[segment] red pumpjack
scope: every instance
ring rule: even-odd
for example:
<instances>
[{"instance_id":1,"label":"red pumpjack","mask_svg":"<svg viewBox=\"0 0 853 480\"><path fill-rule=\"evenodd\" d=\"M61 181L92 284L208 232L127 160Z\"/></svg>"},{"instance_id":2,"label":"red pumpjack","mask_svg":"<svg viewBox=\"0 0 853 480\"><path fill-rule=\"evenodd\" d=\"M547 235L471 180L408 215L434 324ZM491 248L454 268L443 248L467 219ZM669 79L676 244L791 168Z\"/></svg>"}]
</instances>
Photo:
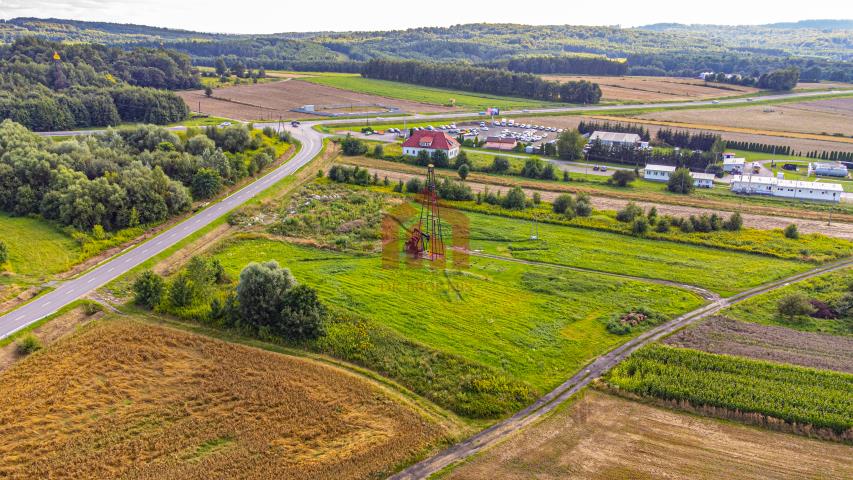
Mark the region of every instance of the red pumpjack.
<instances>
[{"instance_id":1,"label":"red pumpjack","mask_svg":"<svg viewBox=\"0 0 853 480\"><path fill-rule=\"evenodd\" d=\"M411 232L410 236L405 245L406 251L411 255L417 258L425 258L433 260L445 257L445 248L443 238L436 186L435 174L433 165L429 165L425 184L422 191L422 207L419 220Z\"/></svg>"}]
</instances>

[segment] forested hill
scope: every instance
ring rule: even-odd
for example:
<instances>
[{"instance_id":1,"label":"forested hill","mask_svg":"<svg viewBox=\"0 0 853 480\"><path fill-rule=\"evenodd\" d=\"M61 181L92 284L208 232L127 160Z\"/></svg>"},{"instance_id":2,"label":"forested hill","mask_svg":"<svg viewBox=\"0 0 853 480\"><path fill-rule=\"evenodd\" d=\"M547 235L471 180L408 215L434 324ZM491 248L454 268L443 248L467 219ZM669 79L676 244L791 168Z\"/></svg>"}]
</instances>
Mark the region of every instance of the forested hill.
<instances>
[{"instance_id":1,"label":"forested hill","mask_svg":"<svg viewBox=\"0 0 853 480\"><path fill-rule=\"evenodd\" d=\"M86 127L115 125L122 122L170 123L185 119L188 114L187 106L178 96L166 89L196 88L200 85L188 56L170 50L141 48L126 50L94 44L64 44L43 40L33 36L26 36L9 45L0 46L0 120L8 118L35 130L61 130Z\"/></svg>"},{"instance_id":2,"label":"forested hill","mask_svg":"<svg viewBox=\"0 0 853 480\"><path fill-rule=\"evenodd\" d=\"M791 25L765 26L724 26L663 24L637 28L621 28L617 26L578 26L562 25L540 26L509 24L473 24L390 31L352 32L283 33L268 35L232 35L191 32L150 27L61 20L13 19L0 24L0 42L8 42L25 35L37 35L56 40L89 41L121 46L163 46L190 54L196 64L212 66L218 56L237 58L253 67L357 71L360 63L375 59L394 59L498 65L529 56L595 56L626 60L624 73L638 75L695 75L704 70L755 76L780 68L795 67L811 73L803 79L853 81L853 29L842 28L850 21L807 21ZM567 66L578 66L577 62L560 62ZM566 71L558 73L588 73Z\"/></svg>"}]
</instances>

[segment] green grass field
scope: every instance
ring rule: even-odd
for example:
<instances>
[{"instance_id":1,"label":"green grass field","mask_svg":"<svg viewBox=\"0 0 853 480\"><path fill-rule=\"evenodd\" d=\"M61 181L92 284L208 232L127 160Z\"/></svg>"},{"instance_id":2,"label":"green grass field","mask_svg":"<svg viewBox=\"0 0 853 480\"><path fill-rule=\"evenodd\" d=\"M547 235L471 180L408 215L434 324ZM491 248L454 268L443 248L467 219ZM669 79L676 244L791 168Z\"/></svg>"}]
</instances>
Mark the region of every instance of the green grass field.
<instances>
[{"instance_id":1,"label":"green grass field","mask_svg":"<svg viewBox=\"0 0 853 480\"><path fill-rule=\"evenodd\" d=\"M507 97L419 86L411 84L364 78L356 74L325 74L299 79L305 81L351 91L397 99L440 105L451 106L451 100L455 100L454 106L467 110L481 110L491 107L497 107L502 109L553 106L566 105L519 98Z\"/></svg>"},{"instance_id":2,"label":"green grass field","mask_svg":"<svg viewBox=\"0 0 853 480\"><path fill-rule=\"evenodd\" d=\"M381 256L358 256L315 249L267 239L244 239L227 244L215 255L234 278L248 262L274 260L291 269L298 280L319 290L324 301L389 327L409 339L437 350L457 355L467 360L495 368L500 372L544 390L560 383L592 358L624 342L628 337L609 334L604 327L610 317L637 306L645 306L670 318L702 304L696 295L678 289L641 282L477 258L472 258L470 268L463 271L434 269L417 265L409 267L403 262L395 268L383 268Z\"/></svg>"},{"instance_id":3,"label":"green grass field","mask_svg":"<svg viewBox=\"0 0 853 480\"><path fill-rule=\"evenodd\" d=\"M853 281L853 271L846 269L841 271L822 275L800 282L754 297L727 309L722 312L727 316L743 321L769 325L783 326L799 330L846 335L853 334L853 322L849 319L821 319L804 316L793 319L786 319L779 314L777 308L779 300L786 296L796 293L801 293L812 299L834 306L849 289L848 285Z\"/></svg>"},{"instance_id":4,"label":"green grass field","mask_svg":"<svg viewBox=\"0 0 853 480\"><path fill-rule=\"evenodd\" d=\"M36 281L50 275L66 270L80 259L82 252L80 244L60 229L43 220L27 217L14 217L0 212L0 239L6 243L9 251L9 261L5 267L13 274L8 276L0 275L0 283Z\"/></svg>"},{"instance_id":5,"label":"green grass field","mask_svg":"<svg viewBox=\"0 0 853 480\"><path fill-rule=\"evenodd\" d=\"M704 287L725 296L812 268L809 263L667 241L638 238L630 236L587 229L545 224L537 225L539 240L530 240L533 223L496 216L468 213L471 223L471 248L515 258L572 266L628 275L669 280Z\"/></svg>"}]
</instances>

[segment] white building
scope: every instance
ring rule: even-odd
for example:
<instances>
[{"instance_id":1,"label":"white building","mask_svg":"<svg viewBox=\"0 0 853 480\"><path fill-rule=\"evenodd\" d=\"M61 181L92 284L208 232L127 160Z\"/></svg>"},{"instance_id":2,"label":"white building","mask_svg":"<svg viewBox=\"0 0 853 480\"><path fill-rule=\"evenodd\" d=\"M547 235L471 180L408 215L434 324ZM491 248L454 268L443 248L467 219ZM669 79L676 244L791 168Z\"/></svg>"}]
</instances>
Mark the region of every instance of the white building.
<instances>
[{"instance_id":1,"label":"white building","mask_svg":"<svg viewBox=\"0 0 853 480\"><path fill-rule=\"evenodd\" d=\"M644 178L645 180L667 182L677 167L671 166L649 164L645 166L643 179Z\"/></svg>"},{"instance_id":2,"label":"white building","mask_svg":"<svg viewBox=\"0 0 853 480\"><path fill-rule=\"evenodd\" d=\"M745 159L743 158L728 157L723 159L723 168L724 172L731 173L743 173L745 166Z\"/></svg>"},{"instance_id":3,"label":"white building","mask_svg":"<svg viewBox=\"0 0 853 480\"><path fill-rule=\"evenodd\" d=\"M839 203L844 189L841 185L833 183L786 180L773 177L753 175L734 175L731 180L731 190L736 193L747 194L759 194L793 199L825 201Z\"/></svg>"},{"instance_id":4,"label":"white building","mask_svg":"<svg viewBox=\"0 0 853 480\"><path fill-rule=\"evenodd\" d=\"M813 163L809 163L808 170L809 175L813 174L819 176L826 176L847 178L848 170L846 166L837 162L815 162Z\"/></svg>"},{"instance_id":5,"label":"white building","mask_svg":"<svg viewBox=\"0 0 853 480\"><path fill-rule=\"evenodd\" d=\"M714 174L708 173L691 173L691 175L694 179L694 186L698 188L712 188L715 176Z\"/></svg>"},{"instance_id":6,"label":"white building","mask_svg":"<svg viewBox=\"0 0 853 480\"><path fill-rule=\"evenodd\" d=\"M594 131L589 138L589 142L592 143L599 140L603 146L610 148L634 148L640 143L641 139L639 135L631 133L610 132Z\"/></svg>"}]
</instances>

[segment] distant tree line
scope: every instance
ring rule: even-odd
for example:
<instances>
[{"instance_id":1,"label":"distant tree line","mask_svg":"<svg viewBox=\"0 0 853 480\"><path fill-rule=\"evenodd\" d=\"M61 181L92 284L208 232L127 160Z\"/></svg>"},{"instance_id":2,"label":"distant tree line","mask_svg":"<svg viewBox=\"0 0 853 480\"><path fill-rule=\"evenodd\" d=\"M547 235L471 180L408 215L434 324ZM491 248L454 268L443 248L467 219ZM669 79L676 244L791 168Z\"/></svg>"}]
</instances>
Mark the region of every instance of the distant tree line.
<instances>
[{"instance_id":1,"label":"distant tree line","mask_svg":"<svg viewBox=\"0 0 853 480\"><path fill-rule=\"evenodd\" d=\"M47 219L85 231L98 227L107 231L159 222L188 210L193 199L207 198L219 192L223 187L258 171L273 161L276 152L272 147L261 148L263 143L258 134L251 135L243 125L224 129L208 136L197 131L189 133L186 141L162 127L146 126L118 131L112 130L100 135L78 137L57 142L38 136L19 124L6 120L0 124L0 210L17 215L39 214Z\"/></svg>"},{"instance_id":2,"label":"distant tree line","mask_svg":"<svg viewBox=\"0 0 853 480\"><path fill-rule=\"evenodd\" d=\"M643 141L650 141L650 132L642 124L638 124L604 121L606 122L588 121L582 120L578 125L577 130L582 134L590 134L596 131L628 133L638 134Z\"/></svg>"},{"instance_id":3,"label":"distant tree line","mask_svg":"<svg viewBox=\"0 0 853 480\"><path fill-rule=\"evenodd\" d=\"M388 60L371 60L366 64L362 75L367 78L388 80L434 87L458 89L466 91L526 98L548 101L591 104L598 103L601 97L601 90L597 84L585 81L559 83L548 81L529 73L519 73L493 69L463 65L431 63L412 61Z\"/></svg>"},{"instance_id":4,"label":"distant tree line","mask_svg":"<svg viewBox=\"0 0 853 480\"><path fill-rule=\"evenodd\" d=\"M655 137L661 142L674 147L684 148L694 150L711 151L716 144L721 141L720 135L707 132L699 132L691 134L688 130L659 129Z\"/></svg>"},{"instance_id":5,"label":"distant tree line","mask_svg":"<svg viewBox=\"0 0 853 480\"><path fill-rule=\"evenodd\" d=\"M621 76L627 72L627 66L625 62L609 59L605 57L595 56L561 55L555 56L538 55L513 58L486 64L490 67L504 69L512 71L539 74L571 74Z\"/></svg>"},{"instance_id":6,"label":"distant tree line","mask_svg":"<svg viewBox=\"0 0 853 480\"><path fill-rule=\"evenodd\" d=\"M786 91L791 90L796 86L799 81L800 75L799 69L795 67L790 67L773 71L768 73L762 74L757 81L758 88L781 91Z\"/></svg>"}]
</instances>

